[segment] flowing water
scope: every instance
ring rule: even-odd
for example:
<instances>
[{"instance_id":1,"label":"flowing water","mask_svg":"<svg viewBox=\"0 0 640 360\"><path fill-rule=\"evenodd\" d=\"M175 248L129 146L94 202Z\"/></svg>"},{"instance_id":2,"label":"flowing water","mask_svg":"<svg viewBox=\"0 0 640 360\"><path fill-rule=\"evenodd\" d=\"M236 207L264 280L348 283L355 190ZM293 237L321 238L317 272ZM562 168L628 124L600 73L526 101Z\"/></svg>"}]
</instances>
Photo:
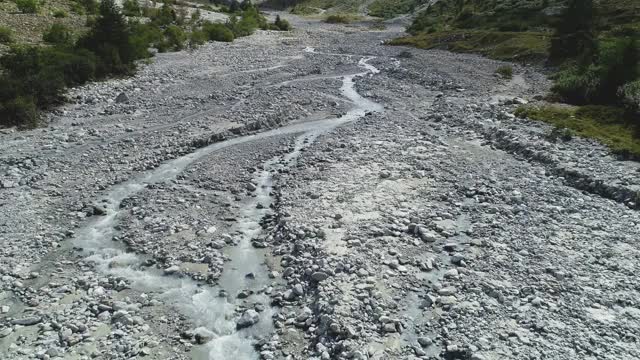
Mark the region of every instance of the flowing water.
<instances>
[{"instance_id":1,"label":"flowing water","mask_svg":"<svg viewBox=\"0 0 640 360\"><path fill-rule=\"evenodd\" d=\"M154 293L168 305L173 307L190 320L194 326L210 334L211 340L193 352L193 357L197 359L257 359L258 355L252 345L253 339L272 334L272 311L269 305L269 296L263 292L270 283L264 263L265 251L252 248L251 240L262 235L261 219L270 211L273 173L294 163L301 151L319 136L342 124L357 120L370 112L382 112L382 106L363 97L355 90L354 77L377 74L379 70L367 63L370 58L364 58L357 64L367 71L343 77L342 94L354 104L354 108L341 117L295 124L253 135L239 137L210 145L185 156L172 160L157 168L113 188L104 198L107 205L107 215L91 220L80 232L73 243L88 253L87 260L93 262L99 271L128 279L134 289ZM206 286L191 279L165 275L159 270L151 270L140 266L144 259L119 247L112 239L116 234L116 226L120 203L125 199L143 190L147 184L166 182L174 178L192 163L218 150L244 143L286 134L302 134L296 138L294 149L290 153L268 160L255 179L258 185L254 196L243 204L235 230L242 234L238 245L228 251L230 261L226 263L217 286ZM262 303L266 310L260 313L261 318L255 326L236 331L236 295L243 290L252 290L253 294L250 299L253 303ZM255 279L246 279L247 273L254 273ZM227 296L220 296L220 290L226 291Z\"/></svg>"}]
</instances>

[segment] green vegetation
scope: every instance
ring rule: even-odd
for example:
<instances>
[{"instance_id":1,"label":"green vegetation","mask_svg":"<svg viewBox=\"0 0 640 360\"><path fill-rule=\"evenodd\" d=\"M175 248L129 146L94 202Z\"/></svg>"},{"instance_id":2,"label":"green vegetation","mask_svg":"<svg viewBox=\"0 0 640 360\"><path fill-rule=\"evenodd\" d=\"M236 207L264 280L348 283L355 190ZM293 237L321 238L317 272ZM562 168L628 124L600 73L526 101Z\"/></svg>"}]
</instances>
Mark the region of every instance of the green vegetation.
<instances>
[{"instance_id":1,"label":"green vegetation","mask_svg":"<svg viewBox=\"0 0 640 360\"><path fill-rule=\"evenodd\" d=\"M122 11L124 15L132 17L140 16L142 13L142 11L139 5L137 0L125 0L122 5Z\"/></svg>"},{"instance_id":2,"label":"green vegetation","mask_svg":"<svg viewBox=\"0 0 640 360\"><path fill-rule=\"evenodd\" d=\"M277 15L272 27L269 27L273 30L288 31L290 31L292 27L288 21L283 19L278 15Z\"/></svg>"},{"instance_id":3,"label":"green vegetation","mask_svg":"<svg viewBox=\"0 0 640 360\"><path fill-rule=\"evenodd\" d=\"M610 147L613 152L629 158L640 159L640 139L634 136L636 129L632 124L625 120L624 113L620 108L594 105L579 107L573 107L549 105L547 106L522 106L516 112L517 116L545 122L553 125L558 129L569 129L574 133L581 136L595 139Z\"/></svg>"},{"instance_id":4,"label":"green vegetation","mask_svg":"<svg viewBox=\"0 0 640 360\"><path fill-rule=\"evenodd\" d=\"M54 18L64 18L68 17L68 15L64 10L58 9L56 10L54 10L53 15Z\"/></svg>"},{"instance_id":5,"label":"green vegetation","mask_svg":"<svg viewBox=\"0 0 640 360\"><path fill-rule=\"evenodd\" d=\"M300 15L304 16L315 15L320 13L322 9L317 8L308 6L303 4L298 4L293 7L290 12L293 14Z\"/></svg>"},{"instance_id":6,"label":"green vegetation","mask_svg":"<svg viewBox=\"0 0 640 360\"><path fill-rule=\"evenodd\" d=\"M471 53L478 53L494 59L509 61L541 61L547 58L548 35L534 32L506 32L479 30L449 30L429 33L425 32L412 36L395 39L389 42L390 45L406 45L426 49L443 49L456 52Z\"/></svg>"},{"instance_id":7,"label":"green vegetation","mask_svg":"<svg viewBox=\"0 0 640 360\"><path fill-rule=\"evenodd\" d=\"M37 13L39 6L39 4L37 0L16 0L16 5L19 11L23 13Z\"/></svg>"},{"instance_id":8,"label":"green vegetation","mask_svg":"<svg viewBox=\"0 0 640 360\"><path fill-rule=\"evenodd\" d=\"M520 109L519 114L551 123L569 129L579 135L595 138L609 145L616 152L638 155L638 144L634 136L640 135L640 22L640 2L632 0L561 0L527 1L441 0L419 13L407 31L412 35L391 41L392 45L409 45L425 49L437 48L466 53L478 53L494 59L512 61L544 63L554 66L552 99L581 107L547 107ZM500 68L497 72L504 78L511 78L512 69Z\"/></svg>"},{"instance_id":9,"label":"green vegetation","mask_svg":"<svg viewBox=\"0 0 640 360\"><path fill-rule=\"evenodd\" d=\"M500 66L496 71L496 73L502 77L504 79L512 79L513 77L513 67L508 65L502 65L504 66Z\"/></svg>"},{"instance_id":10,"label":"green vegetation","mask_svg":"<svg viewBox=\"0 0 640 360\"><path fill-rule=\"evenodd\" d=\"M415 8L418 4L418 0L376 0L368 6L368 13L370 16L379 17L387 19L393 18L399 15L413 12Z\"/></svg>"},{"instance_id":11,"label":"green vegetation","mask_svg":"<svg viewBox=\"0 0 640 360\"><path fill-rule=\"evenodd\" d=\"M67 45L71 44L72 40L72 33L70 29L64 25L59 23L54 23L43 35L43 39L46 43L58 45Z\"/></svg>"},{"instance_id":12,"label":"green vegetation","mask_svg":"<svg viewBox=\"0 0 640 360\"><path fill-rule=\"evenodd\" d=\"M202 30L194 30L196 31L192 31L189 35L189 40L188 44L189 48L193 49L198 47L206 43L209 39L208 35Z\"/></svg>"},{"instance_id":13,"label":"green vegetation","mask_svg":"<svg viewBox=\"0 0 640 360\"><path fill-rule=\"evenodd\" d=\"M60 23L53 24L42 34L47 46L22 45L11 45L9 52L0 58L0 126L16 126L27 128L38 125L38 112L63 102L62 93L66 87L79 85L89 81L114 76L131 74L136 68L136 61L151 57L150 47L162 52L183 50L186 46L194 48L203 44L208 40L230 42L237 37L251 34L258 28L284 30L290 29L289 23L279 18L270 25L251 3L244 1L226 24L203 22L188 16L186 11L174 8L168 0L157 10L136 9L132 4L126 5L125 12L130 15L150 14L148 21L125 17L113 0L102 0L98 9L98 16L87 16L88 31L74 41L71 29ZM77 0L76 4L89 14L95 4L95 0ZM11 42L11 30L0 27L0 42Z\"/></svg>"},{"instance_id":14,"label":"green vegetation","mask_svg":"<svg viewBox=\"0 0 640 360\"><path fill-rule=\"evenodd\" d=\"M351 18L345 15L339 14L333 14L335 15L330 15L326 17L324 21L327 23L336 24L347 24L351 22Z\"/></svg>"},{"instance_id":15,"label":"green vegetation","mask_svg":"<svg viewBox=\"0 0 640 360\"><path fill-rule=\"evenodd\" d=\"M99 7L97 0L75 0L71 5L72 11L80 15L94 15L98 13Z\"/></svg>"},{"instance_id":16,"label":"green vegetation","mask_svg":"<svg viewBox=\"0 0 640 360\"><path fill-rule=\"evenodd\" d=\"M235 36L232 30L224 24L205 22L202 26L202 30L209 40L214 41L227 42L231 42L234 40Z\"/></svg>"},{"instance_id":17,"label":"green vegetation","mask_svg":"<svg viewBox=\"0 0 640 360\"><path fill-rule=\"evenodd\" d=\"M0 26L0 44L9 44L13 43L14 39L13 38L13 31L9 28L4 26Z\"/></svg>"},{"instance_id":18,"label":"green vegetation","mask_svg":"<svg viewBox=\"0 0 640 360\"><path fill-rule=\"evenodd\" d=\"M161 52L172 51L178 51L183 49L187 39L187 35L184 30L180 27L176 25L170 25L164 30L164 34L165 40L159 49Z\"/></svg>"}]
</instances>

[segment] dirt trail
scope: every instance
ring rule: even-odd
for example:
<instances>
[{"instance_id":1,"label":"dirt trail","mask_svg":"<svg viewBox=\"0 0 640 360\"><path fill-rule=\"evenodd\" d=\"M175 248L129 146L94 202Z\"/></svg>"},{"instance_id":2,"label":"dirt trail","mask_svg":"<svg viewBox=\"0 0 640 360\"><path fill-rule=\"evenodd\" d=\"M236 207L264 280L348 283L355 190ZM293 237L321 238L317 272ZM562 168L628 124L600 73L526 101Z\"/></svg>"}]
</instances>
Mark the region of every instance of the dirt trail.
<instances>
[{"instance_id":1,"label":"dirt trail","mask_svg":"<svg viewBox=\"0 0 640 360\"><path fill-rule=\"evenodd\" d=\"M518 103L531 101L548 87L543 76L530 69L516 67L515 82L504 82L494 75L500 63L473 56L384 46L381 42L398 35L397 30L368 31L368 24L332 25L293 17L295 32L261 32L230 44L212 43L194 52L163 54L133 78L106 81L70 91L71 103L50 115L50 128L0 134L0 359L150 358L155 359L576 359L639 359L640 293L636 279L640 255L638 206L639 174L636 163L616 161L603 147L587 140L553 141L550 127L511 116ZM114 101L123 92L127 101Z\"/></svg>"}]
</instances>

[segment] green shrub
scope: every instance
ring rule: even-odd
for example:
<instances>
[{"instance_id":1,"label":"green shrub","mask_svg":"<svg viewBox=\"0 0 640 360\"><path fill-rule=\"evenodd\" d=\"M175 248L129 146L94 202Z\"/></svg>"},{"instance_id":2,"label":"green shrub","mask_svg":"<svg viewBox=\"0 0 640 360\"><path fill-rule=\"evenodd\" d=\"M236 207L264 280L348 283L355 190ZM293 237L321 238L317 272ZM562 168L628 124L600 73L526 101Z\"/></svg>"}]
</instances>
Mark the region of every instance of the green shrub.
<instances>
[{"instance_id":1,"label":"green shrub","mask_svg":"<svg viewBox=\"0 0 640 360\"><path fill-rule=\"evenodd\" d=\"M98 13L99 9L99 5L97 0L75 0L75 2L72 6L72 10L78 14L82 15L83 14L94 15Z\"/></svg>"},{"instance_id":2,"label":"green shrub","mask_svg":"<svg viewBox=\"0 0 640 360\"><path fill-rule=\"evenodd\" d=\"M369 5L368 10L368 14L371 16L383 18L388 19L393 18L401 14L411 13L415 8L417 4L417 0L375 0Z\"/></svg>"},{"instance_id":3,"label":"green shrub","mask_svg":"<svg viewBox=\"0 0 640 360\"><path fill-rule=\"evenodd\" d=\"M81 15L85 15L86 11L84 7L80 4L76 2L74 2L70 4L71 11L76 14Z\"/></svg>"},{"instance_id":4,"label":"green shrub","mask_svg":"<svg viewBox=\"0 0 640 360\"><path fill-rule=\"evenodd\" d=\"M13 126L18 126L24 128L35 128L38 124L38 113L35 102L32 98L19 96L11 100L0 102L0 126L8 127Z\"/></svg>"},{"instance_id":5,"label":"green shrub","mask_svg":"<svg viewBox=\"0 0 640 360\"><path fill-rule=\"evenodd\" d=\"M55 23L48 29L47 29L43 35L43 40L50 44L63 45L70 44L72 40L72 33L70 29L64 25L59 23Z\"/></svg>"},{"instance_id":6,"label":"green shrub","mask_svg":"<svg viewBox=\"0 0 640 360\"><path fill-rule=\"evenodd\" d=\"M344 15L334 14L335 15L330 15L325 18L325 22L327 23L336 24L345 24L350 23L350 18Z\"/></svg>"},{"instance_id":7,"label":"green shrub","mask_svg":"<svg viewBox=\"0 0 640 360\"><path fill-rule=\"evenodd\" d=\"M194 49L204 44L208 39L207 33L201 30L193 30L189 35L189 40L188 44L190 48Z\"/></svg>"},{"instance_id":8,"label":"green shrub","mask_svg":"<svg viewBox=\"0 0 640 360\"><path fill-rule=\"evenodd\" d=\"M182 28L176 25L170 25L165 29L164 34L169 50L176 51L182 50L187 39L187 36Z\"/></svg>"},{"instance_id":9,"label":"green shrub","mask_svg":"<svg viewBox=\"0 0 640 360\"><path fill-rule=\"evenodd\" d=\"M152 22L160 26L165 26L169 25L173 23L177 20L177 16L176 12L171 5L169 1L165 1L160 9L156 9L155 13L151 17Z\"/></svg>"},{"instance_id":10,"label":"green shrub","mask_svg":"<svg viewBox=\"0 0 640 360\"><path fill-rule=\"evenodd\" d=\"M4 26L0 26L0 43L3 44L9 44L13 43L14 39L13 38L13 31L9 28Z\"/></svg>"},{"instance_id":11,"label":"green shrub","mask_svg":"<svg viewBox=\"0 0 640 360\"><path fill-rule=\"evenodd\" d=\"M591 104L615 104L620 102L619 96L619 89L627 83L635 80L640 77L639 67L640 63L640 54L637 42L630 38L619 38L600 42L598 52L594 62L587 65L575 65L569 66L557 73L554 77L555 82L552 91L559 95L563 101L578 105Z\"/></svg>"},{"instance_id":12,"label":"green shrub","mask_svg":"<svg viewBox=\"0 0 640 360\"><path fill-rule=\"evenodd\" d=\"M232 42L235 38L234 34L228 27L223 24L215 23L205 22L202 27L202 31L206 34L208 39L212 41L228 42Z\"/></svg>"},{"instance_id":13,"label":"green shrub","mask_svg":"<svg viewBox=\"0 0 640 360\"><path fill-rule=\"evenodd\" d=\"M38 5L39 5L37 0L16 0L16 4L19 11L23 13L37 13L38 9Z\"/></svg>"},{"instance_id":14,"label":"green shrub","mask_svg":"<svg viewBox=\"0 0 640 360\"><path fill-rule=\"evenodd\" d=\"M141 14L141 9L137 0L125 0L122 5L123 13L124 15L132 17L140 16Z\"/></svg>"},{"instance_id":15,"label":"green shrub","mask_svg":"<svg viewBox=\"0 0 640 360\"><path fill-rule=\"evenodd\" d=\"M134 54L134 58L139 59L151 57L151 53L147 50L151 47L155 47L158 48L163 46L162 44L164 40L164 35L161 28L151 23L143 24L139 22L130 22L131 32L130 43L133 48Z\"/></svg>"},{"instance_id":16,"label":"green shrub","mask_svg":"<svg viewBox=\"0 0 640 360\"><path fill-rule=\"evenodd\" d=\"M287 20L281 19L279 15L277 15L273 25L274 25L276 30L284 31L288 31L291 30L291 26L289 22Z\"/></svg>"},{"instance_id":17,"label":"green shrub","mask_svg":"<svg viewBox=\"0 0 640 360\"><path fill-rule=\"evenodd\" d=\"M233 33L235 37L249 36L255 32L258 28L263 29L268 29L269 27L266 19L259 13L258 9L248 2L243 2L242 9L244 9L240 14L240 18L234 15L231 15L226 25Z\"/></svg>"},{"instance_id":18,"label":"green shrub","mask_svg":"<svg viewBox=\"0 0 640 360\"><path fill-rule=\"evenodd\" d=\"M626 117L634 122L636 126L640 128L640 79L635 81L627 84L622 87L618 90L618 95L620 98L624 108Z\"/></svg>"},{"instance_id":19,"label":"green shrub","mask_svg":"<svg viewBox=\"0 0 640 360\"><path fill-rule=\"evenodd\" d=\"M58 9L53 11L53 17L56 18L66 18L68 15L64 10Z\"/></svg>"},{"instance_id":20,"label":"green shrub","mask_svg":"<svg viewBox=\"0 0 640 360\"><path fill-rule=\"evenodd\" d=\"M562 100L573 104L580 105L586 104L596 99L600 86L601 68L594 65L584 68L580 68L576 66L571 66L561 71L554 75L554 84L551 90L560 96Z\"/></svg>"},{"instance_id":21,"label":"green shrub","mask_svg":"<svg viewBox=\"0 0 640 360\"><path fill-rule=\"evenodd\" d=\"M502 65L504 66L500 66L496 71L496 74L500 75L503 79L512 79L513 75L513 67L509 65Z\"/></svg>"}]
</instances>

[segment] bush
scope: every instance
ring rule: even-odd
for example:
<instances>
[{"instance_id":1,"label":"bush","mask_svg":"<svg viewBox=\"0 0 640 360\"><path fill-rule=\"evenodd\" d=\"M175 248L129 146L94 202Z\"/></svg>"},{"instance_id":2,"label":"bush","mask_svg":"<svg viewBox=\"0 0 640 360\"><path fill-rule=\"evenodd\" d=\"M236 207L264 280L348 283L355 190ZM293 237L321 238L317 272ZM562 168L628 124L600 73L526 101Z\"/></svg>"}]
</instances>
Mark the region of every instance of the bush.
<instances>
[{"instance_id":1,"label":"bush","mask_svg":"<svg viewBox=\"0 0 640 360\"><path fill-rule=\"evenodd\" d=\"M54 9L53 16L55 18L65 18L69 15L63 10L59 9L55 10Z\"/></svg>"},{"instance_id":2,"label":"bush","mask_svg":"<svg viewBox=\"0 0 640 360\"><path fill-rule=\"evenodd\" d=\"M615 104L620 102L619 91L626 83L631 82L639 78L640 74L638 67L640 62L640 55L637 42L630 38L622 38L600 42L598 53L594 62L588 65L573 65L567 67L555 75L555 82L552 90L559 95L565 101L576 105L591 104Z\"/></svg>"},{"instance_id":3,"label":"bush","mask_svg":"<svg viewBox=\"0 0 640 360\"><path fill-rule=\"evenodd\" d=\"M141 14L141 9L139 5L137 0L125 0L122 5L124 15L132 17L140 16Z\"/></svg>"},{"instance_id":4,"label":"bush","mask_svg":"<svg viewBox=\"0 0 640 360\"><path fill-rule=\"evenodd\" d=\"M337 24L345 24L350 23L350 19L347 16L343 15L329 15L325 20L326 23Z\"/></svg>"},{"instance_id":5,"label":"bush","mask_svg":"<svg viewBox=\"0 0 640 360\"><path fill-rule=\"evenodd\" d=\"M256 29L260 28L265 30L269 28L267 21L250 2L244 2L241 6L244 10L242 11L239 19L236 15L231 15L226 25L234 34L237 37L248 36L254 33Z\"/></svg>"},{"instance_id":6,"label":"bush","mask_svg":"<svg viewBox=\"0 0 640 360\"><path fill-rule=\"evenodd\" d=\"M36 0L16 0L16 4L19 11L23 13L36 13L38 10L38 1Z\"/></svg>"},{"instance_id":7,"label":"bush","mask_svg":"<svg viewBox=\"0 0 640 360\"><path fill-rule=\"evenodd\" d=\"M640 127L640 79L625 85L619 89L618 94L622 102L623 106L625 110L625 116L633 121L635 126Z\"/></svg>"},{"instance_id":8,"label":"bush","mask_svg":"<svg viewBox=\"0 0 640 360\"><path fill-rule=\"evenodd\" d=\"M165 29L164 34L166 41L169 50L176 51L183 49L185 43L187 39L187 37L183 29L176 25L171 25Z\"/></svg>"},{"instance_id":9,"label":"bush","mask_svg":"<svg viewBox=\"0 0 640 360\"><path fill-rule=\"evenodd\" d=\"M273 25L275 25L276 30L284 31L288 31L291 30L291 26L289 22L287 20L281 19L279 15L277 15Z\"/></svg>"},{"instance_id":10,"label":"bush","mask_svg":"<svg viewBox=\"0 0 640 360\"><path fill-rule=\"evenodd\" d=\"M496 74L500 75L503 79L512 79L513 75L513 67L508 65L502 65L504 66L500 66L496 71Z\"/></svg>"},{"instance_id":11,"label":"bush","mask_svg":"<svg viewBox=\"0 0 640 360\"><path fill-rule=\"evenodd\" d=\"M139 22L133 22L130 24L131 32L130 43L134 52L134 58L139 59L151 57L152 54L147 50L151 47L155 47L158 48L163 46L162 44L164 40L164 35L161 29L157 26L151 23L143 24Z\"/></svg>"},{"instance_id":12,"label":"bush","mask_svg":"<svg viewBox=\"0 0 640 360\"><path fill-rule=\"evenodd\" d=\"M222 24L216 23L205 22L202 27L202 31L206 34L207 38L212 41L228 42L232 42L235 37L233 32L226 26Z\"/></svg>"},{"instance_id":13,"label":"bush","mask_svg":"<svg viewBox=\"0 0 640 360\"><path fill-rule=\"evenodd\" d=\"M151 17L152 22L160 26L167 26L173 23L177 20L177 15L175 11L171 5L169 1L165 1L162 7L154 13Z\"/></svg>"},{"instance_id":14,"label":"bush","mask_svg":"<svg viewBox=\"0 0 640 360\"><path fill-rule=\"evenodd\" d=\"M572 104L581 105L589 103L596 99L600 85L601 70L599 66L592 65L582 69L576 66L571 66L561 71L554 75L554 84L551 90L560 96L562 100Z\"/></svg>"},{"instance_id":15,"label":"bush","mask_svg":"<svg viewBox=\"0 0 640 360\"><path fill-rule=\"evenodd\" d=\"M80 4L76 2L74 2L70 4L71 10L74 13L80 15L84 15L86 12L85 8Z\"/></svg>"},{"instance_id":16,"label":"bush","mask_svg":"<svg viewBox=\"0 0 640 360\"><path fill-rule=\"evenodd\" d=\"M374 0L368 7L368 15L388 19L393 18L401 14L411 13L415 8L418 2L419 1L413 0Z\"/></svg>"},{"instance_id":17,"label":"bush","mask_svg":"<svg viewBox=\"0 0 640 360\"><path fill-rule=\"evenodd\" d=\"M94 15L98 13L99 9L99 3L95 0L76 0L72 5L72 10L76 13L81 15L85 14Z\"/></svg>"},{"instance_id":18,"label":"bush","mask_svg":"<svg viewBox=\"0 0 640 360\"><path fill-rule=\"evenodd\" d=\"M13 126L18 126L24 128L35 128L38 124L38 114L35 102L33 98L23 97L20 96L5 102L0 102L0 126L8 127Z\"/></svg>"},{"instance_id":19,"label":"bush","mask_svg":"<svg viewBox=\"0 0 640 360\"><path fill-rule=\"evenodd\" d=\"M197 48L199 46L203 45L208 39L207 33L201 30L193 30L189 35L189 47L193 49Z\"/></svg>"},{"instance_id":20,"label":"bush","mask_svg":"<svg viewBox=\"0 0 640 360\"><path fill-rule=\"evenodd\" d=\"M9 28L4 26L0 26L0 43L3 44L9 44L13 43L14 39L13 38L13 31Z\"/></svg>"},{"instance_id":21,"label":"bush","mask_svg":"<svg viewBox=\"0 0 640 360\"><path fill-rule=\"evenodd\" d=\"M59 23L54 23L43 35L43 40L49 44L64 45L70 44L72 40L72 34L70 29L64 25Z\"/></svg>"}]
</instances>

